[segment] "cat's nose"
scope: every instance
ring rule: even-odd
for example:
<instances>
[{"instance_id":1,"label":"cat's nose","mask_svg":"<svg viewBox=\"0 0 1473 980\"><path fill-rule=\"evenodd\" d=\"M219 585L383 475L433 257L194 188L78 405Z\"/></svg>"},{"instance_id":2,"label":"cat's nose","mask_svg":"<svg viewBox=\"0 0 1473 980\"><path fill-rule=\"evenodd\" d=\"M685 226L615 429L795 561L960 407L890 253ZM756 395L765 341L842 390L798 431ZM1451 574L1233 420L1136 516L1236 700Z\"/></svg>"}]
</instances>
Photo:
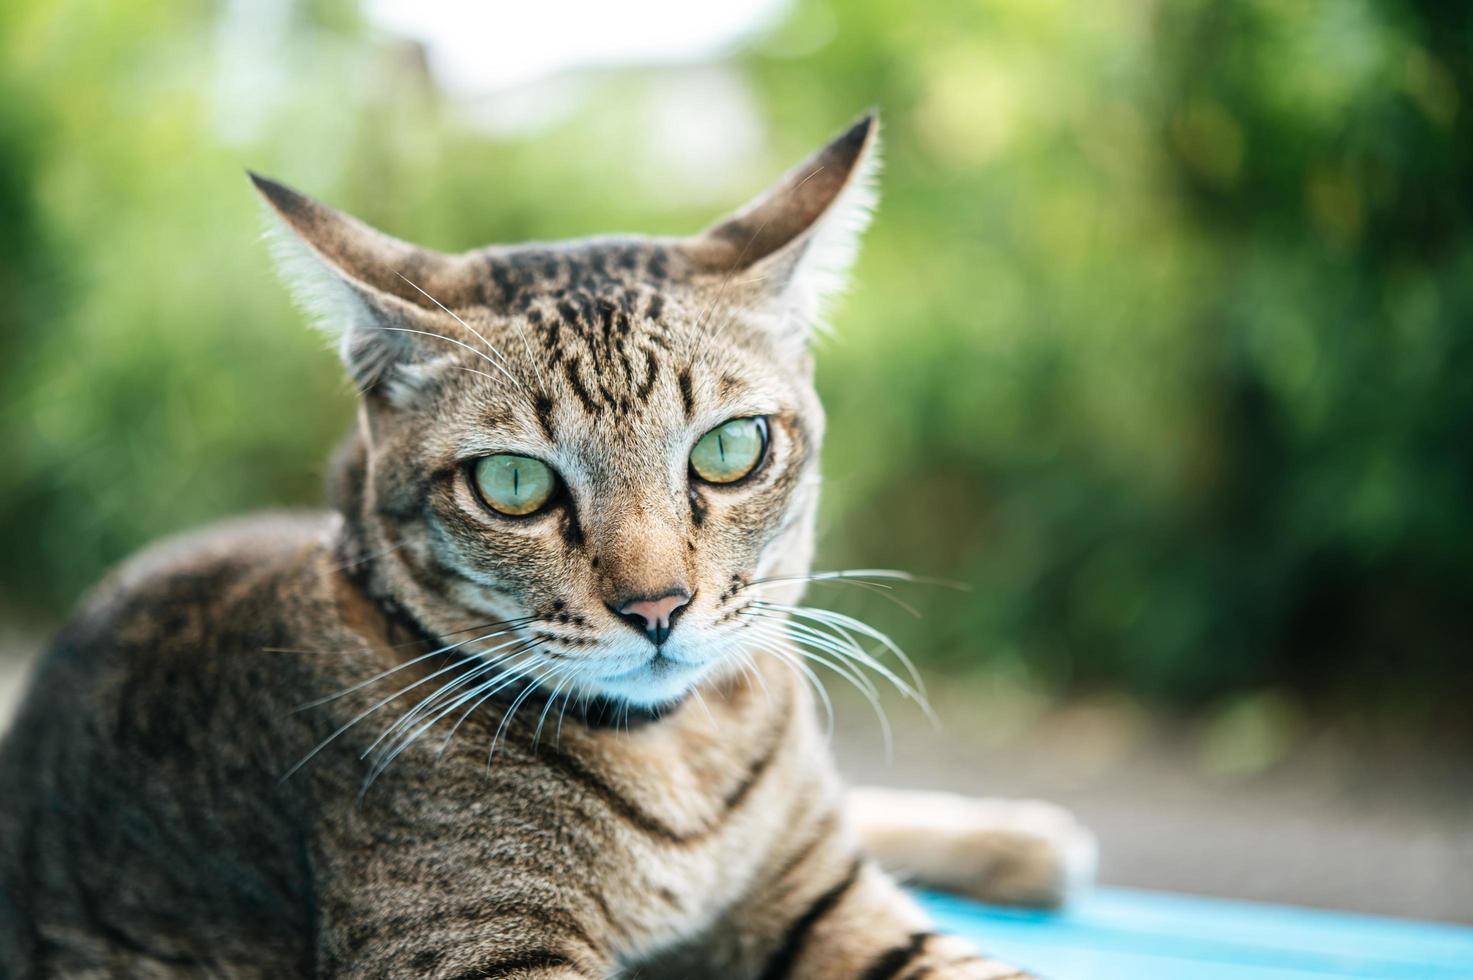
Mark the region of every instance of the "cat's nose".
<instances>
[{"instance_id":1,"label":"cat's nose","mask_svg":"<svg viewBox=\"0 0 1473 980\"><path fill-rule=\"evenodd\" d=\"M677 590L654 598L642 597L623 602L616 607L611 604L611 608L625 621L643 633L657 646L663 644L671 632L675 618L690 599L690 594L683 590Z\"/></svg>"}]
</instances>

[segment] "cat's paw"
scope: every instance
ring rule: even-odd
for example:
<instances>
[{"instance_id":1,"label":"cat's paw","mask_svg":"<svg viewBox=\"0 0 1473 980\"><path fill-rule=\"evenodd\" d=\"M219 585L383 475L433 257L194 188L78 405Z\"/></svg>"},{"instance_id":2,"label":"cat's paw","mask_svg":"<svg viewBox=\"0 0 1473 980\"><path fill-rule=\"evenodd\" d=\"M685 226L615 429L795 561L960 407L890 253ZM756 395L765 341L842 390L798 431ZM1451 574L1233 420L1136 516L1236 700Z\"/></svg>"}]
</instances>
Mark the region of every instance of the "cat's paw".
<instances>
[{"instance_id":1,"label":"cat's paw","mask_svg":"<svg viewBox=\"0 0 1473 980\"><path fill-rule=\"evenodd\" d=\"M907 965L914 967L905 977L923 976L928 980L1033 980L1033 975L1010 965L981 954L968 942L949 936L934 936L926 945L924 959Z\"/></svg>"},{"instance_id":2,"label":"cat's paw","mask_svg":"<svg viewBox=\"0 0 1473 980\"><path fill-rule=\"evenodd\" d=\"M851 791L852 808L868 848L888 868L916 885L944 890L991 903L1044 907L1058 906L1093 882L1098 852L1095 836L1064 808L1043 801L972 798L949 793L864 788Z\"/></svg>"},{"instance_id":3,"label":"cat's paw","mask_svg":"<svg viewBox=\"0 0 1473 980\"><path fill-rule=\"evenodd\" d=\"M956 865L951 890L985 902L1055 908L1093 883L1098 861L1098 845L1094 834L1064 808L1041 800L970 800L964 820L956 826L950 848Z\"/></svg>"}]
</instances>

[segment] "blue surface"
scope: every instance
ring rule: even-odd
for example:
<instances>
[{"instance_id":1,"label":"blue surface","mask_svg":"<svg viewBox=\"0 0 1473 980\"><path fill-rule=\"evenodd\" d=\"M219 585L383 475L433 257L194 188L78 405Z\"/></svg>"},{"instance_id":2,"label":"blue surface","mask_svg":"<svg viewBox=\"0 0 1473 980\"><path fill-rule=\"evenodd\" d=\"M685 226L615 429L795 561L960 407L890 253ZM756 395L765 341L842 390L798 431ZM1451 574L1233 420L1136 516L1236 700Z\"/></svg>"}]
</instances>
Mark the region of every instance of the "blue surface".
<instances>
[{"instance_id":1,"label":"blue surface","mask_svg":"<svg viewBox=\"0 0 1473 980\"><path fill-rule=\"evenodd\" d=\"M1397 980L1473 980L1473 928L1317 910L1121 889L1098 889L1064 911L1051 913L989 907L948 896L925 894L919 896L942 930L970 937L988 953L1052 980L1313 980L1350 977Z\"/></svg>"}]
</instances>

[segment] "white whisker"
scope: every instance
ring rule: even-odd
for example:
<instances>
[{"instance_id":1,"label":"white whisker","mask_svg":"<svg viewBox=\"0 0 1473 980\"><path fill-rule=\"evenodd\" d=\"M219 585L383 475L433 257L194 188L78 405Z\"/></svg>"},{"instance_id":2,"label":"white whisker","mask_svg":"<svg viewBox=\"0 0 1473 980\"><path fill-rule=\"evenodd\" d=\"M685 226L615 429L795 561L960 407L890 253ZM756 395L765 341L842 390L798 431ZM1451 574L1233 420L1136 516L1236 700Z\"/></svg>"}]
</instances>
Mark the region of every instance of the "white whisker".
<instances>
[{"instance_id":1,"label":"white whisker","mask_svg":"<svg viewBox=\"0 0 1473 980\"><path fill-rule=\"evenodd\" d=\"M793 644L792 652L804 658L827 667L845 679L874 703L878 703L879 691L862 671L851 669L846 663L851 659L847 652L818 644L812 638L788 632L786 628L793 624L777 621L774 626L761 626L754 622L748 627L759 631L759 635ZM827 658L824 653L831 654L838 659Z\"/></svg>"},{"instance_id":2,"label":"white whisker","mask_svg":"<svg viewBox=\"0 0 1473 980\"><path fill-rule=\"evenodd\" d=\"M702 709L711 725L714 727L716 723L714 718L704 698L698 688L692 687L690 692Z\"/></svg>"},{"instance_id":3,"label":"white whisker","mask_svg":"<svg viewBox=\"0 0 1473 980\"><path fill-rule=\"evenodd\" d=\"M851 616L827 610L804 606L795 606L758 599L754 603L765 608L782 611L798 617L823 624L843 634L852 641L849 631L857 632L878 642L893 654L903 664L910 676L915 688L906 685L900 688L919 703L925 703L924 682L912 661L888 635ZM875 667L889 675L889 670L876 663Z\"/></svg>"},{"instance_id":4,"label":"white whisker","mask_svg":"<svg viewBox=\"0 0 1473 980\"><path fill-rule=\"evenodd\" d=\"M518 638L500 645L484 653L492 653L507 647L516 647L499 657L491 658L444 684L421 700L404 715L389 725L364 751L360 757L365 758L375 751L378 745L397 733L410 727L425 713L436 710L445 698L454 697L454 692L477 677L496 670L512 658L521 655L536 645L536 641L530 641L524 638Z\"/></svg>"},{"instance_id":5,"label":"white whisker","mask_svg":"<svg viewBox=\"0 0 1473 980\"><path fill-rule=\"evenodd\" d=\"M449 712L474 697L474 702L457 720L447 735L437 754L443 754L456 732L463 723L482 703L526 676L526 672L522 670L523 664L502 673L479 685L471 691L457 697L448 708Z\"/></svg>"},{"instance_id":6,"label":"white whisker","mask_svg":"<svg viewBox=\"0 0 1473 980\"><path fill-rule=\"evenodd\" d=\"M395 274L428 299L483 343L489 351L497 357L502 364L498 366L506 376L518 384L523 384L520 380L511 375L507 369L510 365L505 357L490 341L458 315L418 285L396 270Z\"/></svg>"},{"instance_id":7,"label":"white whisker","mask_svg":"<svg viewBox=\"0 0 1473 980\"><path fill-rule=\"evenodd\" d=\"M360 791L360 798L365 794L374 781L392 764L395 759L412 745L421 735L465 701L475 696L473 692L466 692L453 699L451 703L440 708L434 712L433 716L393 744L393 748L380 754ZM495 684L503 679L499 676L485 683ZM496 691L492 691L482 698L491 696ZM541 658L533 657L534 661Z\"/></svg>"},{"instance_id":8,"label":"white whisker","mask_svg":"<svg viewBox=\"0 0 1473 980\"><path fill-rule=\"evenodd\" d=\"M350 561L334 566L331 571L342 571L359 566L392 553L406 546L409 542L405 541L391 546L380 551L356 558Z\"/></svg>"},{"instance_id":9,"label":"white whisker","mask_svg":"<svg viewBox=\"0 0 1473 980\"><path fill-rule=\"evenodd\" d=\"M352 693L424 660L454 651L470 643L505 635L540 619L542 617L524 617L520 619L481 625L443 635L439 638L494 626L498 631L445 646L413 658L376 674L369 678L334 693L299 706L293 711L300 711L319 706ZM411 645L422 641L414 640L405 645Z\"/></svg>"},{"instance_id":10,"label":"white whisker","mask_svg":"<svg viewBox=\"0 0 1473 980\"><path fill-rule=\"evenodd\" d=\"M870 704L880 723L888 758L893 749L893 734L877 690L861 672L850 670L845 664L848 660L875 666L871 657L855 657L853 649L815 631L803 632L802 625L768 614L769 624L750 620L747 628L757 631L758 635L794 644L790 652L828 668L841 676L859 691ZM818 649L839 658L837 662L819 654ZM894 683L899 680L892 675L887 678Z\"/></svg>"},{"instance_id":11,"label":"white whisker","mask_svg":"<svg viewBox=\"0 0 1473 980\"><path fill-rule=\"evenodd\" d=\"M768 708L772 705L771 693L760 670L757 666L755 661L747 651L739 650L736 655L738 666L744 676L750 677L762 691Z\"/></svg>"},{"instance_id":12,"label":"white whisker","mask_svg":"<svg viewBox=\"0 0 1473 980\"><path fill-rule=\"evenodd\" d=\"M826 721L826 739L832 741L835 722L835 715L832 701L826 687L816 673L790 651L778 646L771 646L762 642L754 642L750 644L760 652L764 652L776 657L782 663L807 681L819 698L824 709Z\"/></svg>"},{"instance_id":13,"label":"white whisker","mask_svg":"<svg viewBox=\"0 0 1473 980\"><path fill-rule=\"evenodd\" d=\"M553 677L558 678L557 684L548 696L534 733L533 742L534 747L539 743L541 734L549 713L554 705L560 691L571 681L571 677L564 675L561 667L553 667L549 672Z\"/></svg>"},{"instance_id":14,"label":"white whisker","mask_svg":"<svg viewBox=\"0 0 1473 980\"><path fill-rule=\"evenodd\" d=\"M531 692L538 688L541 680L540 676L531 680L513 701L503 716L488 750L486 765L488 769L491 767L495 752L515 713ZM528 674L539 665L535 663L529 667Z\"/></svg>"},{"instance_id":15,"label":"white whisker","mask_svg":"<svg viewBox=\"0 0 1473 980\"><path fill-rule=\"evenodd\" d=\"M459 340L437 333L409 328L385 326L379 326L378 329L394 332L400 332L434 338L460 347L479 357L517 385L522 385L521 381L511 374L504 368L481 351Z\"/></svg>"},{"instance_id":16,"label":"white whisker","mask_svg":"<svg viewBox=\"0 0 1473 980\"><path fill-rule=\"evenodd\" d=\"M914 618L919 619L923 618L922 614L915 606L895 595L893 586L881 583L855 579L808 579L809 584L825 586L848 586L869 591L901 608Z\"/></svg>"},{"instance_id":17,"label":"white whisker","mask_svg":"<svg viewBox=\"0 0 1473 980\"><path fill-rule=\"evenodd\" d=\"M430 674L371 705L340 726L293 766L281 777L281 781L288 779L337 738L374 712L406 693L449 671L462 667L501 647L496 647L492 650L462 658ZM415 659L416 661L455 649L466 644L493 637L498 633L470 639L439 651L435 651ZM354 689L358 689L394 671L390 670L359 684ZM338 697L347 692L341 692L325 700Z\"/></svg>"}]
</instances>

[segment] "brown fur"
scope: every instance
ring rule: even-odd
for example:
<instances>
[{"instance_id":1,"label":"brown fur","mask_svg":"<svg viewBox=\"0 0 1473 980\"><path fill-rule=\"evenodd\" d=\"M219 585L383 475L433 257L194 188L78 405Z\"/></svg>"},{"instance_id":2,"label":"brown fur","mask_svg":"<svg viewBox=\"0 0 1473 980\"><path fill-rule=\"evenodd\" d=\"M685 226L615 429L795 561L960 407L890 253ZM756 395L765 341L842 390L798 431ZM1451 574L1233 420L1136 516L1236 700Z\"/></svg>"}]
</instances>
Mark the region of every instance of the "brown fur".
<instances>
[{"instance_id":1,"label":"brown fur","mask_svg":"<svg viewBox=\"0 0 1473 980\"><path fill-rule=\"evenodd\" d=\"M0 756L0 964L6 976L604 977L636 969L640 976L973 978L1017 975L956 940L931 934L922 913L861 848L861 837L925 875L929 858L895 796L848 814L804 680L773 640L807 573L823 423L806 346L828 263L844 264L876 124L867 117L740 215L689 241L609 239L444 256L398 242L267 180L257 186L305 248L316 311L331 319L347 369L364 389L359 429L339 456L331 516L274 517L227 526L146 552L101 585L43 662ZM985 810L924 835L962 847L975 870L940 883L1022 901L1057 901L1067 880L1069 823L1042 830ZM505 519L478 501L466 461L497 451L539 457L563 476L565 494L538 515ZM772 443L752 476L726 487L689 480L684 459L699 434L739 414L768 417ZM624 601L678 590L692 597L659 652L617 614ZM1020 863L993 860L1031 840L1036 849Z\"/></svg>"}]
</instances>

